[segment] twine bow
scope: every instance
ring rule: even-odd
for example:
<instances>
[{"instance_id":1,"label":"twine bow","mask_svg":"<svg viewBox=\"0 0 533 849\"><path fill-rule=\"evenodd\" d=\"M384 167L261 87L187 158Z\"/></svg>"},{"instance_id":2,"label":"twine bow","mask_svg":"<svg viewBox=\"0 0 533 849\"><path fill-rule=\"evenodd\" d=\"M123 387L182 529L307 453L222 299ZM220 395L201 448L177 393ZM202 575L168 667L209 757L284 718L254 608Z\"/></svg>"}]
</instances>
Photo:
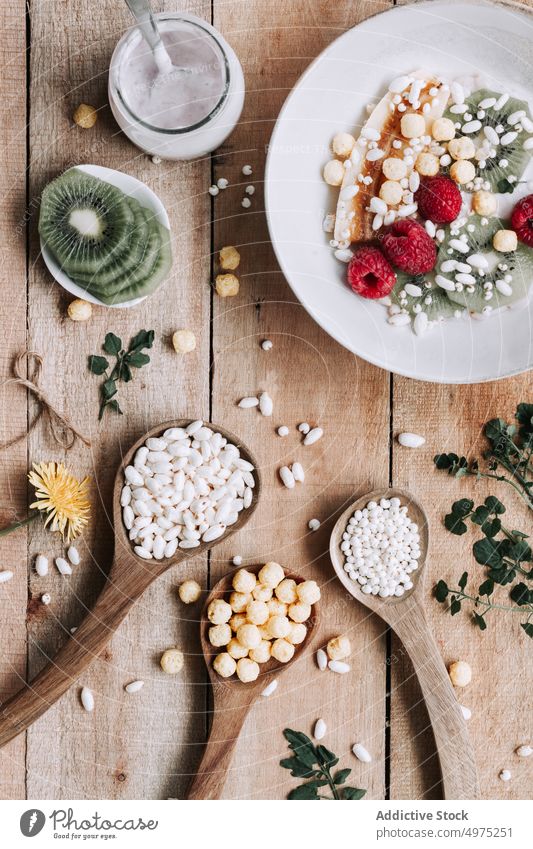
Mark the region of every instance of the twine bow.
<instances>
[{"instance_id":1,"label":"twine bow","mask_svg":"<svg viewBox=\"0 0 533 849\"><path fill-rule=\"evenodd\" d=\"M67 450L71 448L78 437L89 448L92 442L78 430L67 415L56 409L40 385L40 380L43 363L43 358L37 353L33 351L25 351L17 355L13 368L14 377L4 382L3 386L13 383L23 386L32 393L40 404L40 409L28 429L28 434L24 433L7 441L0 443L0 450L13 446L26 437L34 429L43 414L48 420L52 435L58 445ZM27 366L28 372L28 379L25 375Z\"/></svg>"}]
</instances>

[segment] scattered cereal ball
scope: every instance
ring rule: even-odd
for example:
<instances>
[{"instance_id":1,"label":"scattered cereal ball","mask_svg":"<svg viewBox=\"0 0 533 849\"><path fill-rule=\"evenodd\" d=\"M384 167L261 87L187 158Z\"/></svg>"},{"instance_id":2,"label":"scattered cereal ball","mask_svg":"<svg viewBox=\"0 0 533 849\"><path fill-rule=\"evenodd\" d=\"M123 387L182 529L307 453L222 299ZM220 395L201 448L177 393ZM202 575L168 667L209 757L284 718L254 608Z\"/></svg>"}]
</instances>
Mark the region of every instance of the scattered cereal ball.
<instances>
[{"instance_id":1,"label":"scattered cereal ball","mask_svg":"<svg viewBox=\"0 0 533 849\"><path fill-rule=\"evenodd\" d=\"M493 246L496 251L501 252L512 252L516 250L518 242L516 232L512 230L507 230L503 229L496 232L493 237Z\"/></svg>"},{"instance_id":2,"label":"scattered cereal ball","mask_svg":"<svg viewBox=\"0 0 533 849\"><path fill-rule=\"evenodd\" d=\"M234 590L240 593L251 593L256 585L257 581L255 575L243 568L238 570L234 575L232 583Z\"/></svg>"},{"instance_id":3,"label":"scattered cereal ball","mask_svg":"<svg viewBox=\"0 0 533 849\"><path fill-rule=\"evenodd\" d=\"M196 338L194 333L189 330L183 329L175 332L172 337L172 344L176 353L180 353L183 354L191 352L196 348Z\"/></svg>"},{"instance_id":4,"label":"scattered cereal ball","mask_svg":"<svg viewBox=\"0 0 533 849\"><path fill-rule=\"evenodd\" d=\"M258 663L263 663L267 662L270 658L271 654L271 644L269 640L262 640L257 647L250 650L249 656L252 660Z\"/></svg>"},{"instance_id":5,"label":"scattered cereal ball","mask_svg":"<svg viewBox=\"0 0 533 849\"><path fill-rule=\"evenodd\" d=\"M181 601L186 604L195 603L200 598L202 591L200 585L194 580L189 579L183 582L178 589L178 594Z\"/></svg>"},{"instance_id":6,"label":"scattered cereal ball","mask_svg":"<svg viewBox=\"0 0 533 849\"><path fill-rule=\"evenodd\" d=\"M386 180L381 186L379 192L379 197L389 206L395 206L401 202L403 194L403 190L399 182L391 180Z\"/></svg>"},{"instance_id":7,"label":"scattered cereal ball","mask_svg":"<svg viewBox=\"0 0 533 849\"><path fill-rule=\"evenodd\" d=\"M245 613L239 613L233 615L229 621L230 626L235 633L241 625L246 624L247 618Z\"/></svg>"},{"instance_id":8,"label":"scattered cereal ball","mask_svg":"<svg viewBox=\"0 0 533 849\"><path fill-rule=\"evenodd\" d=\"M90 319L92 315L92 305L88 302L81 299L75 299L68 305L67 312L69 318L73 321L79 322L80 321L86 321Z\"/></svg>"},{"instance_id":9,"label":"scattered cereal ball","mask_svg":"<svg viewBox=\"0 0 533 849\"><path fill-rule=\"evenodd\" d=\"M335 159L328 162L325 166L323 172L323 177L326 183L332 186L339 186L342 184L345 172L344 166L340 160Z\"/></svg>"},{"instance_id":10,"label":"scattered cereal ball","mask_svg":"<svg viewBox=\"0 0 533 849\"><path fill-rule=\"evenodd\" d=\"M284 579L284 570L277 562L267 562L261 569L258 575L260 582L271 588L276 588L279 583Z\"/></svg>"},{"instance_id":11,"label":"scattered cereal ball","mask_svg":"<svg viewBox=\"0 0 533 849\"><path fill-rule=\"evenodd\" d=\"M453 121L448 118L441 117L434 121L431 128L431 134L436 141L449 141L453 139L455 135L455 125Z\"/></svg>"},{"instance_id":12,"label":"scattered cereal ball","mask_svg":"<svg viewBox=\"0 0 533 849\"><path fill-rule=\"evenodd\" d=\"M270 618L267 623L268 632L271 638L283 638L287 637L291 629L291 624L287 616L281 615L275 615Z\"/></svg>"},{"instance_id":13,"label":"scattered cereal ball","mask_svg":"<svg viewBox=\"0 0 533 849\"><path fill-rule=\"evenodd\" d=\"M311 613L311 605L302 601L300 601L293 604L289 607L288 614L289 616L294 622L301 623L305 622L309 617Z\"/></svg>"},{"instance_id":14,"label":"scattered cereal ball","mask_svg":"<svg viewBox=\"0 0 533 849\"><path fill-rule=\"evenodd\" d=\"M467 160L473 158L476 152L476 149L472 139L465 137L459 137L451 140L448 145L448 151L454 160Z\"/></svg>"},{"instance_id":15,"label":"scattered cereal ball","mask_svg":"<svg viewBox=\"0 0 533 849\"><path fill-rule=\"evenodd\" d=\"M422 152L417 157L415 164L415 169L421 176L434 176L440 171L440 165L438 157L432 153Z\"/></svg>"},{"instance_id":16,"label":"scattered cereal ball","mask_svg":"<svg viewBox=\"0 0 533 849\"><path fill-rule=\"evenodd\" d=\"M260 670L259 665L254 661L247 658L242 658L237 661L237 676L243 683L252 682L258 678Z\"/></svg>"},{"instance_id":17,"label":"scattered cereal ball","mask_svg":"<svg viewBox=\"0 0 533 849\"><path fill-rule=\"evenodd\" d=\"M308 580L309 581L304 581L297 586L296 590L299 600L309 605L316 603L320 598L320 589L316 581Z\"/></svg>"},{"instance_id":18,"label":"scattered cereal ball","mask_svg":"<svg viewBox=\"0 0 533 849\"><path fill-rule=\"evenodd\" d=\"M237 639L242 645L249 649L257 647L261 641L261 635L256 625L252 624L245 624L240 626L237 632Z\"/></svg>"},{"instance_id":19,"label":"scattered cereal ball","mask_svg":"<svg viewBox=\"0 0 533 849\"><path fill-rule=\"evenodd\" d=\"M237 295L239 291L239 279L233 274L229 273L227 274L220 274L216 276L215 285L217 294L222 297L232 297Z\"/></svg>"},{"instance_id":20,"label":"scattered cereal ball","mask_svg":"<svg viewBox=\"0 0 533 849\"><path fill-rule=\"evenodd\" d=\"M488 217L494 215L497 209L497 198L491 191L480 190L473 193L472 204L472 208L477 214Z\"/></svg>"},{"instance_id":21,"label":"scattered cereal ball","mask_svg":"<svg viewBox=\"0 0 533 849\"><path fill-rule=\"evenodd\" d=\"M296 601L297 597L296 590L296 582L292 579L286 578L278 584L275 590L275 594L277 598L280 601L286 604L290 604Z\"/></svg>"},{"instance_id":22,"label":"scattered cereal ball","mask_svg":"<svg viewBox=\"0 0 533 849\"><path fill-rule=\"evenodd\" d=\"M232 632L229 624L213 625L209 630L209 640L212 645L218 647L224 646L228 644L232 637Z\"/></svg>"},{"instance_id":23,"label":"scattered cereal ball","mask_svg":"<svg viewBox=\"0 0 533 849\"><path fill-rule=\"evenodd\" d=\"M277 639L272 643L271 654L275 659L282 663L287 663L293 658L295 651L294 645L286 640L284 639Z\"/></svg>"},{"instance_id":24,"label":"scattered cereal ball","mask_svg":"<svg viewBox=\"0 0 533 849\"><path fill-rule=\"evenodd\" d=\"M180 672L184 665L184 656L182 652L176 648L172 648L166 650L162 655L160 659L160 665L163 671L168 674L176 674Z\"/></svg>"},{"instance_id":25,"label":"scattered cereal ball","mask_svg":"<svg viewBox=\"0 0 533 849\"><path fill-rule=\"evenodd\" d=\"M255 600L267 602L272 598L273 592L272 588L268 587L263 584L258 583L253 590L252 594Z\"/></svg>"},{"instance_id":26,"label":"scattered cereal ball","mask_svg":"<svg viewBox=\"0 0 533 849\"><path fill-rule=\"evenodd\" d=\"M342 660L350 656L351 652L351 644L349 638L346 636L343 635L330 639L327 644L326 650L330 660Z\"/></svg>"},{"instance_id":27,"label":"scattered cereal ball","mask_svg":"<svg viewBox=\"0 0 533 849\"><path fill-rule=\"evenodd\" d=\"M234 270L239 266L240 260L240 255L237 249L231 246L222 247L219 253L219 262L222 269L227 270Z\"/></svg>"},{"instance_id":28,"label":"scattered cereal ball","mask_svg":"<svg viewBox=\"0 0 533 849\"><path fill-rule=\"evenodd\" d=\"M266 603L261 601L253 600L248 603L246 610L246 615L249 622L255 625L261 625L266 623L269 617L269 609Z\"/></svg>"},{"instance_id":29,"label":"scattered cereal ball","mask_svg":"<svg viewBox=\"0 0 533 849\"><path fill-rule=\"evenodd\" d=\"M85 129L93 128L97 120L97 111L93 106L83 103L81 103L74 112L73 119L75 124Z\"/></svg>"},{"instance_id":30,"label":"scattered cereal ball","mask_svg":"<svg viewBox=\"0 0 533 849\"><path fill-rule=\"evenodd\" d=\"M402 116L400 125L402 134L404 137L409 139L419 137L425 134L426 125L424 117L422 115L415 113L406 113Z\"/></svg>"},{"instance_id":31,"label":"scattered cereal ball","mask_svg":"<svg viewBox=\"0 0 533 849\"><path fill-rule=\"evenodd\" d=\"M224 624L229 621L232 614L232 608L227 602L222 599L214 599L209 605L207 611L207 616L210 622L215 625Z\"/></svg>"},{"instance_id":32,"label":"scattered cereal ball","mask_svg":"<svg viewBox=\"0 0 533 849\"><path fill-rule=\"evenodd\" d=\"M333 137L332 144L332 151L338 156L344 159L349 157L355 144L355 139L351 134L344 132L340 132Z\"/></svg>"},{"instance_id":33,"label":"scattered cereal ball","mask_svg":"<svg viewBox=\"0 0 533 849\"><path fill-rule=\"evenodd\" d=\"M305 640L307 633L307 629L305 625L301 623L292 623L290 631L286 638L288 641L294 645L297 645L301 643Z\"/></svg>"},{"instance_id":34,"label":"scattered cereal ball","mask_svg":"<svg viewBox=\"0 0 533 849\"><path fill-rule=\"evenodd\" d=\"M226 652L217 655L213 662L213 667L218 674L223 678L227 678L231 676L235 673L237 664L233 657Z\"/></svg>"},{"instance_id":35,"label":"scattered cereal ball","mask_svg":"<svg viewBox=\"0 0 533 849\"><path fill-rule=\"evenodd\" d=\"M383 174L388 180L399 181L407 175L407 167L403 159L396 157L389 157L383 161L382 170Z\"/></svg>"},{"instance_id":36,"label":"scattered cereal ball","mask_svg":"<svg viewBox=\"0 0 533 849\"><path fill-rule=\"evenodd\" d=\"M470 683L472 676L472 670L468 663L461 661L456 661L449 665L448 671L452 684L457 687L465 687Z\"/></svg>"},{"instance_id":37,"label":"scattered cereal ball","mask_svg":"<svg viewBox=\"0 0 533 849\"><path fill-rule=\"evenodd\" d=\"M268 641L272 639L269 629L269 625L268 622L263 625L257 626L260 633L261 637L262 640L266 640Z\"/></svg>"},{"instance_id":38,"label":"scattered cereal ball","mask_svg":"<svg viewBox=\"0 0 533 849\"><path fill-rule=\"evenodd\" d=\"M273 598L267 602L267 606L270 616L285 616L287 613L288 605L276 598Z\"/></svg>"},{"instance_id":39,"label":"scattered cereal ball","mask_svg":"<svg viewBox=\"0 0 533 849\"><path fill-rule=\"evenodd\" d=\"M454 181L460 184L470 183L475 178L476 170L474 164L467 160L457 160L452 165L450 169L450 175Z\"/></svg>"},{"instance_id":40,"label":"scattered cereal ball","mask_svg":"<svg viewBox=\"0 0 533 849\"><path fill-rule=\"evenodd\" d=\"M231 657L237 660L248 656L248 648L244 646L239 642L237 638L232 638L227 645L227 651Z\"/></svg>"},{"instance_id":41,"label":"scattered cereal ball","mask_svg":"<svg viewBox=\"0 0 533 849\"><path fill-rule=\"evenodd\" d=\"M229 601L231 608L234 613L242 613L245 611L248 604L251 599L251 595L248 593L232 592L230 596Z\"/></svg>"}]
</instances>

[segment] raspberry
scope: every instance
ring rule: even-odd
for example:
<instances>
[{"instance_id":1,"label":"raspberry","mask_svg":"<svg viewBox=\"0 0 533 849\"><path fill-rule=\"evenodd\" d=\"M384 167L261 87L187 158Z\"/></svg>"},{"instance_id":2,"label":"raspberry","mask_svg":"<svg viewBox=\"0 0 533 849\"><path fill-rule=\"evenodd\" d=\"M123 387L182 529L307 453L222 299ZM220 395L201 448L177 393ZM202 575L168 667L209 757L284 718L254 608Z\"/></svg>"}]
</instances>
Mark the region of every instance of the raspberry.
<instances>
[{"instance_id":1,"label":"raspberry","mask_svg":"<svg viewBox=\"0 0 533 849\"><path fill-rule=\"evenodd\" d=\"M396 275L388 262L380 251L373 247L362 247L355 253L348 267L347 276L348 282L353 291L366 298L377 299L384 297L392 291L396 282Z\"/></svg>"},{"instance_id":2,"label":"raspberry","mask_svg":"<svg viewBox=\"0 0 533 849\"><path fill-rule=\"evenodd\" d=\"M533 193L519 200L513 210L511 218L511 225L517 235L519 240L528 246L533 248Z\"/></svg>"},{"instance_id":3,"label":"raspberry","mask_svg":"<svg viewBox=\"0 0 533 849\"><path fill-rule=\"evenodd\" d=\"M416 193L414 198L418 205L418 212L424 218L438 224L449 223L456 219L459 214L462 203L461 193L454 182L447 177L440 175L424 178L421 182L420 186Z\"/></svg>"},{"instance_id":4,"label":"raspberry","mask_svg":"<svg viewBox=\"0 0 533 849\"><path fill-rule=\"evenodd\" d=\"M405 272L415 275L428 272L435 266L437 253L435 244L420 224L412 219L400 219L393 223L381 240L381 246L384 253L390 263Z\"/></svg>"}]
</instances>

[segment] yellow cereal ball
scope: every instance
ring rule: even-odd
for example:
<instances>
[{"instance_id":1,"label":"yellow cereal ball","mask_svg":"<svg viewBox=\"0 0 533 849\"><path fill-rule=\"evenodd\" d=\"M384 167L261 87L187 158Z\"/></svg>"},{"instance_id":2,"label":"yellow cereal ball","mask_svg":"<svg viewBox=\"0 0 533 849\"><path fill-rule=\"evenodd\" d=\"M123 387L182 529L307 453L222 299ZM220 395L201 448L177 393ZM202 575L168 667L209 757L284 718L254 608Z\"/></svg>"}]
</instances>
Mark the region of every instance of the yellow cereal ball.
<instances>
[{"instance_id":1,"label":"yellow cereal ball","mask_svg":"<svg viewBox=\"0 0 533 849\"><path fill-rule=\"evenodd\" d=\"M256 648L261 643L261 635L256 625L252 624L243 624L237 631L237 638L240 643L248 649Z\"/></svg>"},{"instance_id":2,"label":"yellow cereal ball","mask_svg":"<svg viewBox=\"0 0 533 849\"><path fill-rule=\"evenodd\" d=\"M309 580L300 583L296 589L298 599L308 605L314 604L319 601L321 595L319 585L313 580Z\"/></svg>"},{"instance_id":3,"label":"yellow cereal ball","mask_svg":"<svg viewBox=\"0 0 533 849\"><path fill-rule=\"evenodd\" d=\"M235 633L241 625L246 624L247 618L244 613L239 613L233 615L229 621L230 626Z\"/></svg>"},{"instance_id":4,"label":"yellow cereal ball","mask_svg":"<svg viewBox=\"0 0 533 849\"><path fill-rule=\"evenodd\" d=\"M330 639L327 644L326 650L330 660L342 660L350 656L351 652L351 644L349 638L346 636L343 635Z\"/></svg>"},{"instance_id":5,"label":"yellow cereal ball","mask_svg":"<svg viewBox=\"0 0 533 849\"><path fill-rule=\"evenodd\" d=\"M290 661L294 655L295 649L293 644L284 639L276 639L272 644L271 653L274 658L282 663L286 663Z\"/></svg>"},{"instance_id":6,"label":"yellow cereal ball","mask_svg":"<svg viewBox=\"0 0 533 849\"><path fill-rule=\"evenodd\" d=\"M243 568L238 570L233 577L232 586L237 592L247 594L252 592L257 583L256 576L252 573Z\"/></svg>"},{"instance_id":7,"label":"yellow cereal ball","mask_svg":"<svg viewBox=\"0 0 533 849\"><path fill-rule=\"evenodd\" d=\"M266 623L269 617L269 609L266 603L261 601L253 600L248 603L246 610L246 615L249 622L255 625L262 625Z\"/></svg>"},{"instance_id":8,"label":"yellow cereal ball","mask_svg":"<svg viewBox=\"0 0 533 849\"><path fill-rule=\"evenodd\" d=\"M452 165L450 169L450 177L456 182L461 185L471 182L475 178L476 170L474 164L467 160L457 160Z\"/></svg>"},{"instance_id":9,"label":"yellow cereal ball","mask_svg":"<svg viewBox=\"0 0 533 849\"><path fill-rule=\"evenodd\" d=\"M258 601L268 602L272 598L273 592L272 588L259 583L258 582L252 592L253 598Z\"/></svg>"},{"instance_id":10,"label":"yellow cereal ball","mask_svg":"<svg viewBox=\"0 0 533 849\"><path fill-rule=\"evenodd\" d=\"M284 570L277 562L268 562L260 569L258 576L260 582L269 587L274 588L284 579Z\"/></svg>"},{"instance_id":11,"label":"yellow cereal ball","mask_svg":"<svg viewBox=\"0 0 533 849\"><path fill-rule=\"evenodd\" d=\"M274 615L268 621L267 626L269 634L271 638L282 638L287 637L291 629L291 624L287 616L279 615Z\"/></svg>"},{"instance_id":12,"label":"yellow cereal ball","mask_svg":"<svg viewBox=\"0 0 533 849\"><path fill-rule=\"evenodd\" d=\"M245 611L248 604L251 599L250 593L232 592L229 598L229 601L232 611L236 613L242 613Z\"/></svg>"},{"instance_id":13,"label":"yellow cereal ball","mask_svg":"<svg viewBox=\"0 0 533 849\"><path fill-rule=\"evenodd\" d=\"M271 654L271 644L269 640L262 640L258 646L254 648L249 651L249 657L254 661L258 663L263 663L267 662L270 658Z\"/></svg>"},{"instance_id":14,"label":"yellow cereal ball","mask_svg":"<svg viewBox=\"0 0 533 849\"><path fill-rule=\"evenodd\" d=\"M425 120L420 114L414 113L405 113L402 117L400 122L401 132L404 137L410 139L424 135L426 127Z\"/></svg>"},{"instance_id":15,"label":"yellow cereal ball","mask_svg":"<svg viewBox=\"0 0 533 849\"><path fill-rule=\"evenodd\" d=\"M215 625L225 624L231 618L232 612L232 608L227 602L222 599L214 599L209 605L207 611L207 616L210 622Z\"/></svg>"},{"instance_id":16,"label":"yellow cereal ball","mask_svg":"<svg viewBox=\"0 0 533 849\"><path fill-rule=\"evenodd\" d=\"M340 132L333 137L332 144L332 149L335 155L344 159L349 157L355 144L355 139L351 134L344 132Z\"/></svg>"},{"instance_id":17,"label":"yellow cereal ball","mask_svg":"<svg viewBox=\"0 0 533 849\"><path fill-rule=\"evenodd\" d=\"M212 626L209 630L209 640L211 644L216 647L226 646L230 641L232 637L232 633L230 625L228 623L224 624Z\"/></svg>"},{"instance_id":18,"label":"yellow cereal ball","mask_svg":"<svg viewBox=\"0 0 533 849\"><path fill-rule=\"evenodd\" d=\"M180 672L184 665L184 656L182 652L176 648L172 648L166 650L162 655L160 659L160 665L163 671L168 674L176 674Z\"/></svg>"},{"instance_id":19,"label":"yellow cereal ball","mask_svg":"<svg viewBox=\"0 0 533 849\"><path fill-rule=\"evenodd\" d=\"M256 680L259 675L260 669L258 664L248 658L244 658L237 661L237 676L244 684Z\"/></svg>"},{"instance_id":20,"label":"yellow cereal ball","mask_svg":"<svg viewBox=\"0 0 533 849\"><path fill-rule=\"evenodd\" d=\"M175 331L172 337L172 343L174 350L178 353L183 354L191 352L196 349L196 338L194 333L189 330L183 329Z\"/></svg>"},{"instance_id":21,"label":"yellow cereal ball","mask_svg":"<svg viewBox=\"0 0 533 849\"><path fill-rule=\"evenodd\" d=\"M465 687L471 682L472 676L472 670L468 663L461 661L457 661L450 664L448 671L452 684L457 687Z\"/></svg>"},{"instance_id":22,"label":"yellow cereal ball","mask_svg":"<svg viewBox=\"0 0 533 849\"><path fill-rule=\"evenodd\" d=\"M478 214L482 216L491 216L495 214L497 209L497 198L491 191L479 190L474 193L472 199L472 209Z\"/></svg>"},{"instance_id":23,"label":"yellow cereal ball","mask_svg":"<svg viewBox=\"0 0 533 849\"><path fill-rule=\"evenodd\" d=\"M200 598L202 591L200 585L194 580L190 579L185 581L179 586L178 593L180 599L183 603L188 604L195 603Z\"/></svg>"},{"instance_id":24,"label":"yellow cereal ball","mask_svg":"<svg viewBox=\"0 0 533 849\"><path fill-rule=\"evenodd\" d=\"M233 675L236 670L236 662L232 656L226 652L217 655L213 662L213 667L218 674L223 678L227 678Z\"/></svg>"},{"instance_id":25,"label":"yellow cereal ball","mask_svg":"<svg viewBox=\"0 0 533 849\"><path fill-rule=\"evenodd\" d=\"M286 638L289 642L295 645L301 644L305 640L307 633L307 629L305 625L300 623L292 623L290 631Z\"/></svg>"},{"instance_id":26,"label":"yellow cereal ball","mask_svg":"<svg viewBox=\"0 0 533 849\"><path fill-rule=\"evenodd\" d=\"M232 638L227 645L227 651L231 657L237 660L248 656L248 649L239 642L237 638Z\"/></svg>"},{"instance_id":27,"label":"yellow cereal ball","mask_svg":"<svg viewBox=\"0 0 533 849\"><path fill-rule=\"evenodd\" d=\"M73 115L73 119L75 124L85 129L93 128L97 120L97 111L93 106L83 103L81 103L76 109Z\"/></svg>"},{"instance_id":28,"label":"yellow cereal ball","mask_svg":"<svg viewBox=\"0 0 533 849\"><path fill-rule=\"evenodd\" d=\"M75 299L68 305L67 312L69 318L73 321L80 322L89 320L92 315L92 305L88 302L81 299Z\"/></svg>"},{"instance_id":29,"label":"yellow cereal ball","mask_svg":"<svg viewBox=\"0 0 533 849\"><path fill-rule=\"evenodd\" d=\"M289 607L288 614L289 616L294 622L301 623L305 622L309 617L311 613L311 606L307 603L300 601L293 604Z\"/></svg>"},{"instance_id":30,"label":"yellow cereal ball","mask_svg":"<svg viewBox=\"0 0 533 849\"><path fill-rule=\"evenodd\" d=\"M506 253L516 251L518 242L517 239L517 234L512 230L500 230L495 233L493 237L493 246L496 251Z\"/></svg>"},{"instance_id":31,"label":"yellow cereal ball","mask_svg":"<svg viewBox=\"0 0 533 849\"><path fill-rule=\"evenodd\" d=\"M465 137L459 137L451 140L448 145L448 151L451 157L456 160L467 160L473 158L476 152L476 149L472 139Z\"/></svg>"},{"instance_id":32,"label":"yellow cereal ball","mask_svg":"<svg viewBox=\"0 0 533 849\"><path fill-rule=\"evenodd\" d=\"M422 152L417 157L415 164L415 169L421 176L433 176L439 173L440 167L439 159L434 154L426 152Z\"/></svg>"},{"instance_id":33,"label":"yellow cereal ball","mask_svg":"<svg viewBox=\"0 0 533 849\"><path fill-rule=\"evenodd\" d=\"M332 186L339 186L342 184L345 172L344 166L340 160L335 159L328 162L325 166L323 172L323 177L326 183Z\"/></svg>"},{"instance_id":34,"label":"yellow cereal ball","mask_svg":"<svg viewBox=\"0 0 533 849\"><path fill-rule=\"evenodd\" d=\"M233 246L222 247L219 253L219 262L222 269L227 270L234 270L239 266L240 260L240 255L237 249Z\"/></svg>"},{"instance_id":35,"label":"yellow cereal ball","mask_svg":"<svg viewBox=\"0 0 533 849\"><path fill-rule=\"evenodd\" d=\"M434 121L431 128L431 134L436 141L449 141L453 139L456 131L454 122L447 118L442 117L435 120Z\"/></svg>"},{"instance_id":36,"label":"yellow cereal ball","mask_svg":"<svg viewBox=\"0 0 533 849\"><path fill-rule=\"evenodd\" d=\"M297 600L296 587L296 582L292 579L286 578L278 584L275 590L275 594L278 600L286 604L290 604Z\"/></svg>"},{"instance_id":37,"label":"yellow cereal ball","mask_svg":"<svg viewBox=\"0 0 533 849\"><path fill-rule=\"evenodd\" d=\"M276 598L273 598L267 602L267 606L270 616L285 616L287 613L288 605Z\"/></svg>"},{"instance_id":38,"label":"yellow cereal ball","mask_svg":"<svg viewBox=\"0 0 533 849\"><path fill-rule=\"evenodd\" d=\"M395 206L401 202L403 194L403 190L399 182L387 180L381 185L379 192L379 197L389 206Z\"/></svg>"},{"instance_id":39,"label":"yellow cereal ball","mask_svg":"<svg viewBox=\"0 0 533 849\"><path fill-rule=\"evenodd\" d=\"M238 294L240 286L238 278L233 273L228 273L226 274L220 274L216 276L215 283L216 292L221 297L232 297Z\"/></svg>"},{"instance_id":40,"label":"yellow cereal ball","mask_svg":"<svg viewBox=\"0 0 533 849\"><path fill-rule=\"evenodd\" d=\"M268 625L268 621L263 625L257 626L260 633L261 639L269 641L272 638L269 629Z\"/></svg>"},{"instance_id":41,"label":"yellow cereal ball","mask_svg":"<svg viewBox=\"0 0 533 849\"><path fill-rule=\"evenodd\" d=\"M407 167L403 159L396 157L390 157L383 160L382 171L387 180L398 181L407 176Z\"/></svg>"}]
</instances>

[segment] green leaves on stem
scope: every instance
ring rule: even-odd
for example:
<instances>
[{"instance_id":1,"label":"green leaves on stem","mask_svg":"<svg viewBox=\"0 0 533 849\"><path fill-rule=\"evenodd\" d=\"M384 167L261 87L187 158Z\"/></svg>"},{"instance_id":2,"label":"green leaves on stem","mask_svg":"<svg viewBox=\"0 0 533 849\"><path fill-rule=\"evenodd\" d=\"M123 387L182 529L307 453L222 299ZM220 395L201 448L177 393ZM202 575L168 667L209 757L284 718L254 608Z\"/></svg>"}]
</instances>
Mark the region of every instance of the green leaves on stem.
<instances>
[{"instance_id":1,"label":"green leaves on stem","mask_svg":"<svg viewBox=\"0 0 533 849\"><path fill-rule=\"evenodd\" d=\"M116 398L118 390L117 383L121 381L127 383L133 379L132 368L141 368L150 362L150 357L142 351L152 347L155 335L154 331L140 330L131 340L127 350L123 349L121 339L112 332L107 333L102 347L105 353L115 358L115 364L109 373L110 364L107 358L99 355L91 355L88 359L88 368L93 374L106 377L100 388L101 398L99 412L99 417L101 421L106 408L122 415L122 411Z\"/></svg>"},{"instance_id":2,"label":"green leaves on stem","mask_svg":"<svg viewBox=\"0 0 533 849\"><path fill-rule=\"evenodd\" d=\"M359 800L366 794L366 790L347 786L343 786L351 773L351 769L344 769L331 773L332 768L338 763L339 758L322 745L315 746L305 734L286 728L283 733L294 756L279 761L282 767L291 771L293 777L309 779L289 792L288 799L335 799L339 800L346 799ZM324 795L318 791L323 787L329 789L332 795Z\"/></svg>"}]
</instances>

